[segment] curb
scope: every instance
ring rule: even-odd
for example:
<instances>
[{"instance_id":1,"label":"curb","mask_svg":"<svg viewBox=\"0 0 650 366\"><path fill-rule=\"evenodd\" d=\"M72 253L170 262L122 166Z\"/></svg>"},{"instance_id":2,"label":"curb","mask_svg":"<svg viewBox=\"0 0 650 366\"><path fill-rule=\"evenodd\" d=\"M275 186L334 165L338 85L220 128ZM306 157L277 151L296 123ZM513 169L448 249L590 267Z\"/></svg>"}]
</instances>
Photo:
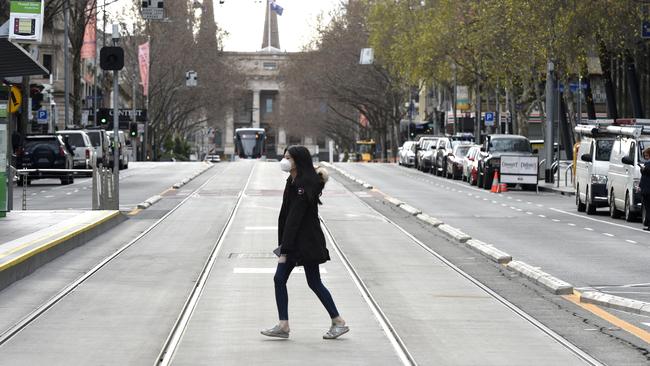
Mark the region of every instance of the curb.
<instances>
[{"instance_id":1,"label":"curb","mask_svg":"<svg viewBox=\"0 0 650 366\"><path fill-rule=\"evenodd\" d=\"M472 238L468 235L458 229L446 224L441 224L436 228L452 239L460 243L465 243Z\"/></svg>"},{"instance_id":2,"label":"curb","mask_svg":"<svg viewBox=\"0 0 650 366\"><path fill-rule=\"evenodd\" d=\"M143 202L138 204L137 207L137 208L142 209L146 209L156 203L162 199L162 196L158 195L154 195Z\"/></svg>"},{"instance_id":3,"label":"curb","mask_svg":"<svg viewBox=\"0 0 650 366\"><path fill-rule=\"evenodd\" d=\"M416 218L436 228L443 224L443 222L426 214L420 214L416 215Z\"/></svg>"},{"instance_id":4,"label":"curb","mask_svg":"<svg viewBox=\"0 0 650 366\"><path fill-rule=\"evenodd\" d=\"M390 203L396 206L400 206L404 204L405 203L401 201L396 199L389 196L385 196L384 199Z\"/></svg>"},{"instance_id":5,"label":"curb","mask_svg":"<svg viewBox=\"0 0 650 366\"><path fill-rule=\"evenodd\" d=\"M538 185L539 192L540 191L549 192L567 196L575 196L575 191L564 191L560 189L553 187L549 187Z\"/></svg>"},{"instance_id":6,"label":"curb","mask_svg":"<svg viewBox=\"0 0 650 366\"><path fill-rule=\"evenodd\" d=\"M31 274L42 266L73 249L84 245L102 234L115 227L128 218L117 210L110 214L94 222L90 223L71 232L66 233L61 236L53 237L20 256L4 263L0 267L0 291L13 283Z\"/></svg>"},{"instance_id":7,"label":"curb","mask_svg":"<svg viewBox=\"0 0 650 366\"><path fill-rule=\"evenodd\" d=\"M621 297L593 291L588 291L580 294L580 302L603 306L606 307L642 315L650 316L650 303L640 301Z\"/></svg>"},{"instance_id":8,"label":"curb","mask_svg":"<svg viewBox=\"0 0 650 366\"><path fill-rule=\"evenodd\" d=\"M570 284L548 274L535 267L520 261L511 261L506 266L511 270L529 279L557 295L567 295L573 293L573 286Z\"/></svg>"},{"instance_id":9,"label":"curb","mask_svg":"<svg viewBox=\"0 0 650 366\"><path fill-rule=\"evenodd\" d=\"M477 252L499 264L506 264L512 261L512 256L498 249L491 245L485 243L481 241L474 239L466 241L465 245L469 248Z\"/></svg>"},{"instance_id":10,"label":"curb","mask_svg":"<svg viewBox=\"0 0 650 366\"><path fill-rule=\"evenodd\" d=\"M402 208L401 209L414 216L418 215L422 213L422 211L418 209L407 204L404 203L398 206L398 207Z\"/></svg>"}]
</instances>

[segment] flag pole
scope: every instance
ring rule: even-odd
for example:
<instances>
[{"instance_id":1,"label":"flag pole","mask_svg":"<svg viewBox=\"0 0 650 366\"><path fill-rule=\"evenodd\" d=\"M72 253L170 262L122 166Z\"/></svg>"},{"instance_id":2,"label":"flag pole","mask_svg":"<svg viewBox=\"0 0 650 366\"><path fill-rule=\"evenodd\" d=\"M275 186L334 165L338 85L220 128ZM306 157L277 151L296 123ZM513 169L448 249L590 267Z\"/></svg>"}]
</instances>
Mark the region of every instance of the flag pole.
<instances>
[{"instance_id":1,"label":"flag pole","mask_svg":"<svg viewBox=\"0 0 650 366\"><path fill-rule=\"evenodd\" d=\"M271 50L271 0L269 0L268 2L267 0L268 10L268 36L267 34L268 41L267 48L268 46L268 51L270 54Z\"/></svg>"}]
</instances>

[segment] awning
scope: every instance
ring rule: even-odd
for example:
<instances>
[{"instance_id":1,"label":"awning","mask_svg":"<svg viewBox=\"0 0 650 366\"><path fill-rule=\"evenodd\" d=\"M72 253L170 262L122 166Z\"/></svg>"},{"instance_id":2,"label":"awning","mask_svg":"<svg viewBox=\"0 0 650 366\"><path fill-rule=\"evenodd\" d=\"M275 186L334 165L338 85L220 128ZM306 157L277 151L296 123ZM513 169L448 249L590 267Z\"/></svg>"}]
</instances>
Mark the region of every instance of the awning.
<instances>
[{"instance_id":1,"label":"awning","mask_svg":"<svg viewBox=\"0 0 650 366\"><path fill-rule=\"evenodd\" d=\"M0 36L0 78L35 75L45 75L50 73L46 68L36 61L21 47L11 42L6 38Z\"/></svg>"}]
</instances>

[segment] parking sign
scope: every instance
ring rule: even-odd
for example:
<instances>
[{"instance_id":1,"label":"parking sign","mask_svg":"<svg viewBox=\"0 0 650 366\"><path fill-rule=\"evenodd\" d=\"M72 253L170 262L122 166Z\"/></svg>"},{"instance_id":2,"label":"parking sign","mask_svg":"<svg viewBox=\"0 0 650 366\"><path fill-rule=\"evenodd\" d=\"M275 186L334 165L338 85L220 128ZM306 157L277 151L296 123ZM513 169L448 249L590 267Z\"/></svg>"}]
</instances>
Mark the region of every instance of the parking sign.
<instances>
[{"instance_id":1,"label":"parking sign","mask_svg":"<svg viewBox=\"0 0 650 366\"><path fill-rule=\"evenodd\" d=\"M485 126L494 126L494 121L495 115L494 117L494 112L486 112L485 115L484 119L485 123Z\"/></svg>"}]
</instances>

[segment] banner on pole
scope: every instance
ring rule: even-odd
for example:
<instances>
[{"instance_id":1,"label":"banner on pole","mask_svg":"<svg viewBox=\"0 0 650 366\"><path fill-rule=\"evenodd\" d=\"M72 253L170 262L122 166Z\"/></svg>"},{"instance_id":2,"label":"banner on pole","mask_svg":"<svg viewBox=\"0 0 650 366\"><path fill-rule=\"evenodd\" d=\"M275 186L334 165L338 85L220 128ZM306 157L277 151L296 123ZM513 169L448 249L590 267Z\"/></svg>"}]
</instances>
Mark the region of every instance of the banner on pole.
<instances>
[{"instance_id":1,"label":"banner on pole","mask_svg":"<svg viewBox=\"0 0 650 366\"><path fill-rule=\"evenodd\" d=\"M143 95L146 96L148 95L149 78L150 56L150 46L149 42L139 45L139 52L138 56L139 60L139 66L141 79L141 83L143 87Z\"/></svg>"},{"instance_id":2,"label":"banner on pole","mask_svg":"<svg viewBox=\"0 0 650 366\"><path fill-rule=\"evenodd\" d=\"M87 5L86 11L91 14L85 29L83 43L80 53L82 59L95 59L97 50L96 37L97 14L96 13L96 1L89 1Z\"/></svg>"}]
</instances>

